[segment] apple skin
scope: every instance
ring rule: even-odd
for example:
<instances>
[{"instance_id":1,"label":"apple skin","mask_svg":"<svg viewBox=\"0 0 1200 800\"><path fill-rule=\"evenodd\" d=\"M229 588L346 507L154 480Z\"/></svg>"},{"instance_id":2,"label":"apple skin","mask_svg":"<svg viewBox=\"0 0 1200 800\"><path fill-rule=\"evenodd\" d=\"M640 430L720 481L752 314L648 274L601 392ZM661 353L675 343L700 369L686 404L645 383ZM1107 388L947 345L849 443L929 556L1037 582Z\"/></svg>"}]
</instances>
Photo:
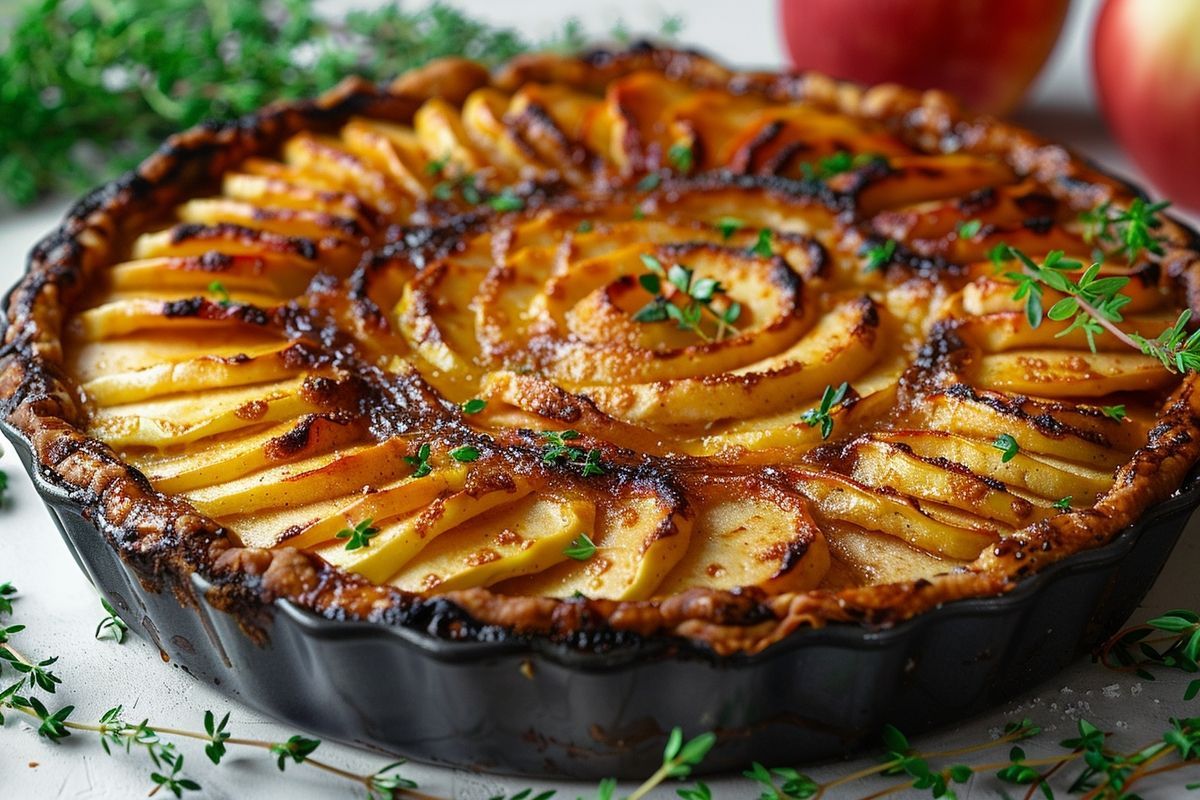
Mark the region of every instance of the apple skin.
<instances>
[{"instance_id":1,"label":"apple skin","mask_svg":"<svg viewBox=\"0 0 1200 800\"><path fill-rule=\"evenodd\" d=\"M1093 66L1101 107L1114 135L1130 157L1167 199L1193 210L1200 210L1200 0L1107 0L1096 23L1093 51Z\"/></svg>"},{"instance_id":2,"label":"apple skin","mask_svg":"<svg viewBox=\"0 0 1200 800\"><path fill-rule=\"evenodd\" d=\"M779 11L787 49L795 66L866 84L894 82L920 89L939 88L959 96L972 110L1003 115L1016 106L1048 57L1059 37L1070 0L780 0Z\"/></svg>"}]
</instances>

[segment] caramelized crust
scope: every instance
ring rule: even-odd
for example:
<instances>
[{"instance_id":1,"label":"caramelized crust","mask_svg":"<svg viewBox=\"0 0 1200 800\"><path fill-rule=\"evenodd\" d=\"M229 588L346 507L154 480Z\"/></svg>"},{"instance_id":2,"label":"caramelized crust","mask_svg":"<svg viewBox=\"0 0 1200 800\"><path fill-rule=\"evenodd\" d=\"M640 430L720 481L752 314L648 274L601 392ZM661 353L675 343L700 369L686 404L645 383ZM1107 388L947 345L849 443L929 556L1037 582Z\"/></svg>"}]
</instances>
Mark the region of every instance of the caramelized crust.
<instances>
[{"instance_id":1,"label":"caramelized crust","mask_svg":"<svg viewBox=\"0 0 1200 800\"><path fill-rule=\"evenodd\" d=\"M60 231L40 244L8 304L0 386L7 422L31 443L44 479L68 493L143 574L173 584L196 572L217 586L210 598L253 624L264 604L283 597L324 615L415 625L447 637L545 635L596 648L634 636L685 636L722 653L759 650L801 627L840 620L889 625L952 599L1001 593L1041 566L1106 541L1179 486L1197 458L1195 375L1182 378L1104 335L1093 352L1083 334L1051 320L1034 329L987 255L1000 241L1034 255L1091 256L1078 215L1102 202L1128 205L1135 191L1027 132L966 113L944 94L839 84L822 77L733 72L694 54L640 47L623 53L521 57L492 77L470 61L441 61L379 89L351 80L316 102L273 106L242 122L181 133L135 173L80 201ZM1106 262L1102 273L1131 277L1124 329L1153 335L1194 302L1199 264L1190 232L1168 220L1162 254ZM680 280L719 282L695 329L644 317L647 306L678 317L690 302ZM829 436L811 411L844 381ZM344 531L373 530L368 546L347 550ZM993 442L1003 433L1020 443L1007 461Z\"/></svg>"}]
</instances>

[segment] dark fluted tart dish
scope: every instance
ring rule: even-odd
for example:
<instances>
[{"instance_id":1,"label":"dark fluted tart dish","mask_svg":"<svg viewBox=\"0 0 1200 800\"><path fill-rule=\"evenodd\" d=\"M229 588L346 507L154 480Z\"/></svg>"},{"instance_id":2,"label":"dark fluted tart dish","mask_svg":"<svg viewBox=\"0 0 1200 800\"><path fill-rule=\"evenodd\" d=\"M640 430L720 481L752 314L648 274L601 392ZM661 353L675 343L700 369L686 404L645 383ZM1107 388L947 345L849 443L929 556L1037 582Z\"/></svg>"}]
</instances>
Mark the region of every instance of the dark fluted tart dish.
<instances>
[{"instance_id":1,"label":"dark fluted tart dish","mask_svg":"<svg viewBox=\"0 0 1200 800\"><path fill-rule=\"evenodd\" d=\"M1032 324L1012 273L1016 250L1076 278L1100 255L1090 279L1124 278L1121 330L1154 336L1199 302L1194 234L1164 216L1148 249L1104 252L1087 219L1140 202L1138 191L1021 129L967 113L942 93L840 84L821 76L734 72L693 53L642 47L625 52L519 58L494 75L468 61L444 60L381 87L350 80L324 97L181 133L133 173L85 197L38 247L7 301L0 379L4 425L77 558L100 590L175 663L273 713L325 734L440 762L587 777L637 774L653 763L671 726L719 733L708 768L736 767L751 757L786 763L850 750L887 720L914 730L965 715L1047 676L1124 619L1148 589L1198 498L1189 476L1198 456L1195 382L1117 340L1051 318Z\"/></svg>"}]
</instances>

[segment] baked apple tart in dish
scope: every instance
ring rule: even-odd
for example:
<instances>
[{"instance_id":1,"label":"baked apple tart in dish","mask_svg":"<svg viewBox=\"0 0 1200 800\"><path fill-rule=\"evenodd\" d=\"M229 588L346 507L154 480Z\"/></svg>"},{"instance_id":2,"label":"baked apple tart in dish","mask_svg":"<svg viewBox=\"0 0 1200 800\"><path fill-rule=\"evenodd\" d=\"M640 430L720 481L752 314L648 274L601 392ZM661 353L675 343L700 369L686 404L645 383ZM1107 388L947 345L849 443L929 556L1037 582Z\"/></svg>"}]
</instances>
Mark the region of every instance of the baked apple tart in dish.
<instances>
[{"instance_id":1,"label":"baked apple tart in dish","mask_svg":"<svg viewBox=\"0 0 1200 800\"><path fill-rule=\"evenodd\" d=\"M1200 452L1186 312L1200 303L1195 236L1128 185L1012 125L967 113L942 93L841 84L821 76L735 72L693 53L639 46L629 51L521 57L494 74L467 60L440 61L381 88L350 80L326 97L179 134L134 173L86 197L33 253L27 275L9 296L0 377L7 428L78 558L102 591L174 661L267 709L330 735L454 763L585 776L639 772L674 724L717 730L712 768L777 753L783 761L844 751L888 719L914 729L961 715L1047 675L1124 617L1147 589L1196 501L1188 477Z\"/></svg>"}]
</instances>

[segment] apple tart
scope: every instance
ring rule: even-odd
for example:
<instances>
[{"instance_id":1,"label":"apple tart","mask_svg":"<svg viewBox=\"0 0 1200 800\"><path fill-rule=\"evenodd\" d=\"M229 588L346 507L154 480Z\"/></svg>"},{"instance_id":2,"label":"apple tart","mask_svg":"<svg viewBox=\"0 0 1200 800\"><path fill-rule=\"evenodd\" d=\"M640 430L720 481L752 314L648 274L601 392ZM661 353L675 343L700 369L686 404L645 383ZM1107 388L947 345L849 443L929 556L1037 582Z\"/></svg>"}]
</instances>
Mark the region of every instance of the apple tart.
<instances>
[{"instance_id":1,"label":"apple tart","mask_svg":"<svg viewBox=\"0 0 1200 800\"><path fill-rule=\"evenodd\" d=\"M888 625L955 598L1003 594L1031 571L1107 540L1178 488L1197 457L1195 378L1051 310L1070 293L1021 284L1029 270L1122 286L1118 329L1152 338L1196 304L1199 264L1190 233L1168 218L1155 219L1150 246L1132 252L1107 245L1088 219L1144 202L1131 188L1017 127L965 113L942 93L840 84L823 77L734 72L694 54L645 48L622 53L521 57L494 75L466 60L441 61L379 89L353 80L315 103L274 106L234 125L203 127L175 138L136 174L84 200L58 235L44 242L10 301L0 387L10 424L30 440L44 471L70 487L128 557L156 572L200 572L229 609L284 597L327 616L402 621L446 601L477 623L530 635L673 634L704 642L719 652L760 649L798 628L842 619Z\"/></svg>"}]
</instances>

